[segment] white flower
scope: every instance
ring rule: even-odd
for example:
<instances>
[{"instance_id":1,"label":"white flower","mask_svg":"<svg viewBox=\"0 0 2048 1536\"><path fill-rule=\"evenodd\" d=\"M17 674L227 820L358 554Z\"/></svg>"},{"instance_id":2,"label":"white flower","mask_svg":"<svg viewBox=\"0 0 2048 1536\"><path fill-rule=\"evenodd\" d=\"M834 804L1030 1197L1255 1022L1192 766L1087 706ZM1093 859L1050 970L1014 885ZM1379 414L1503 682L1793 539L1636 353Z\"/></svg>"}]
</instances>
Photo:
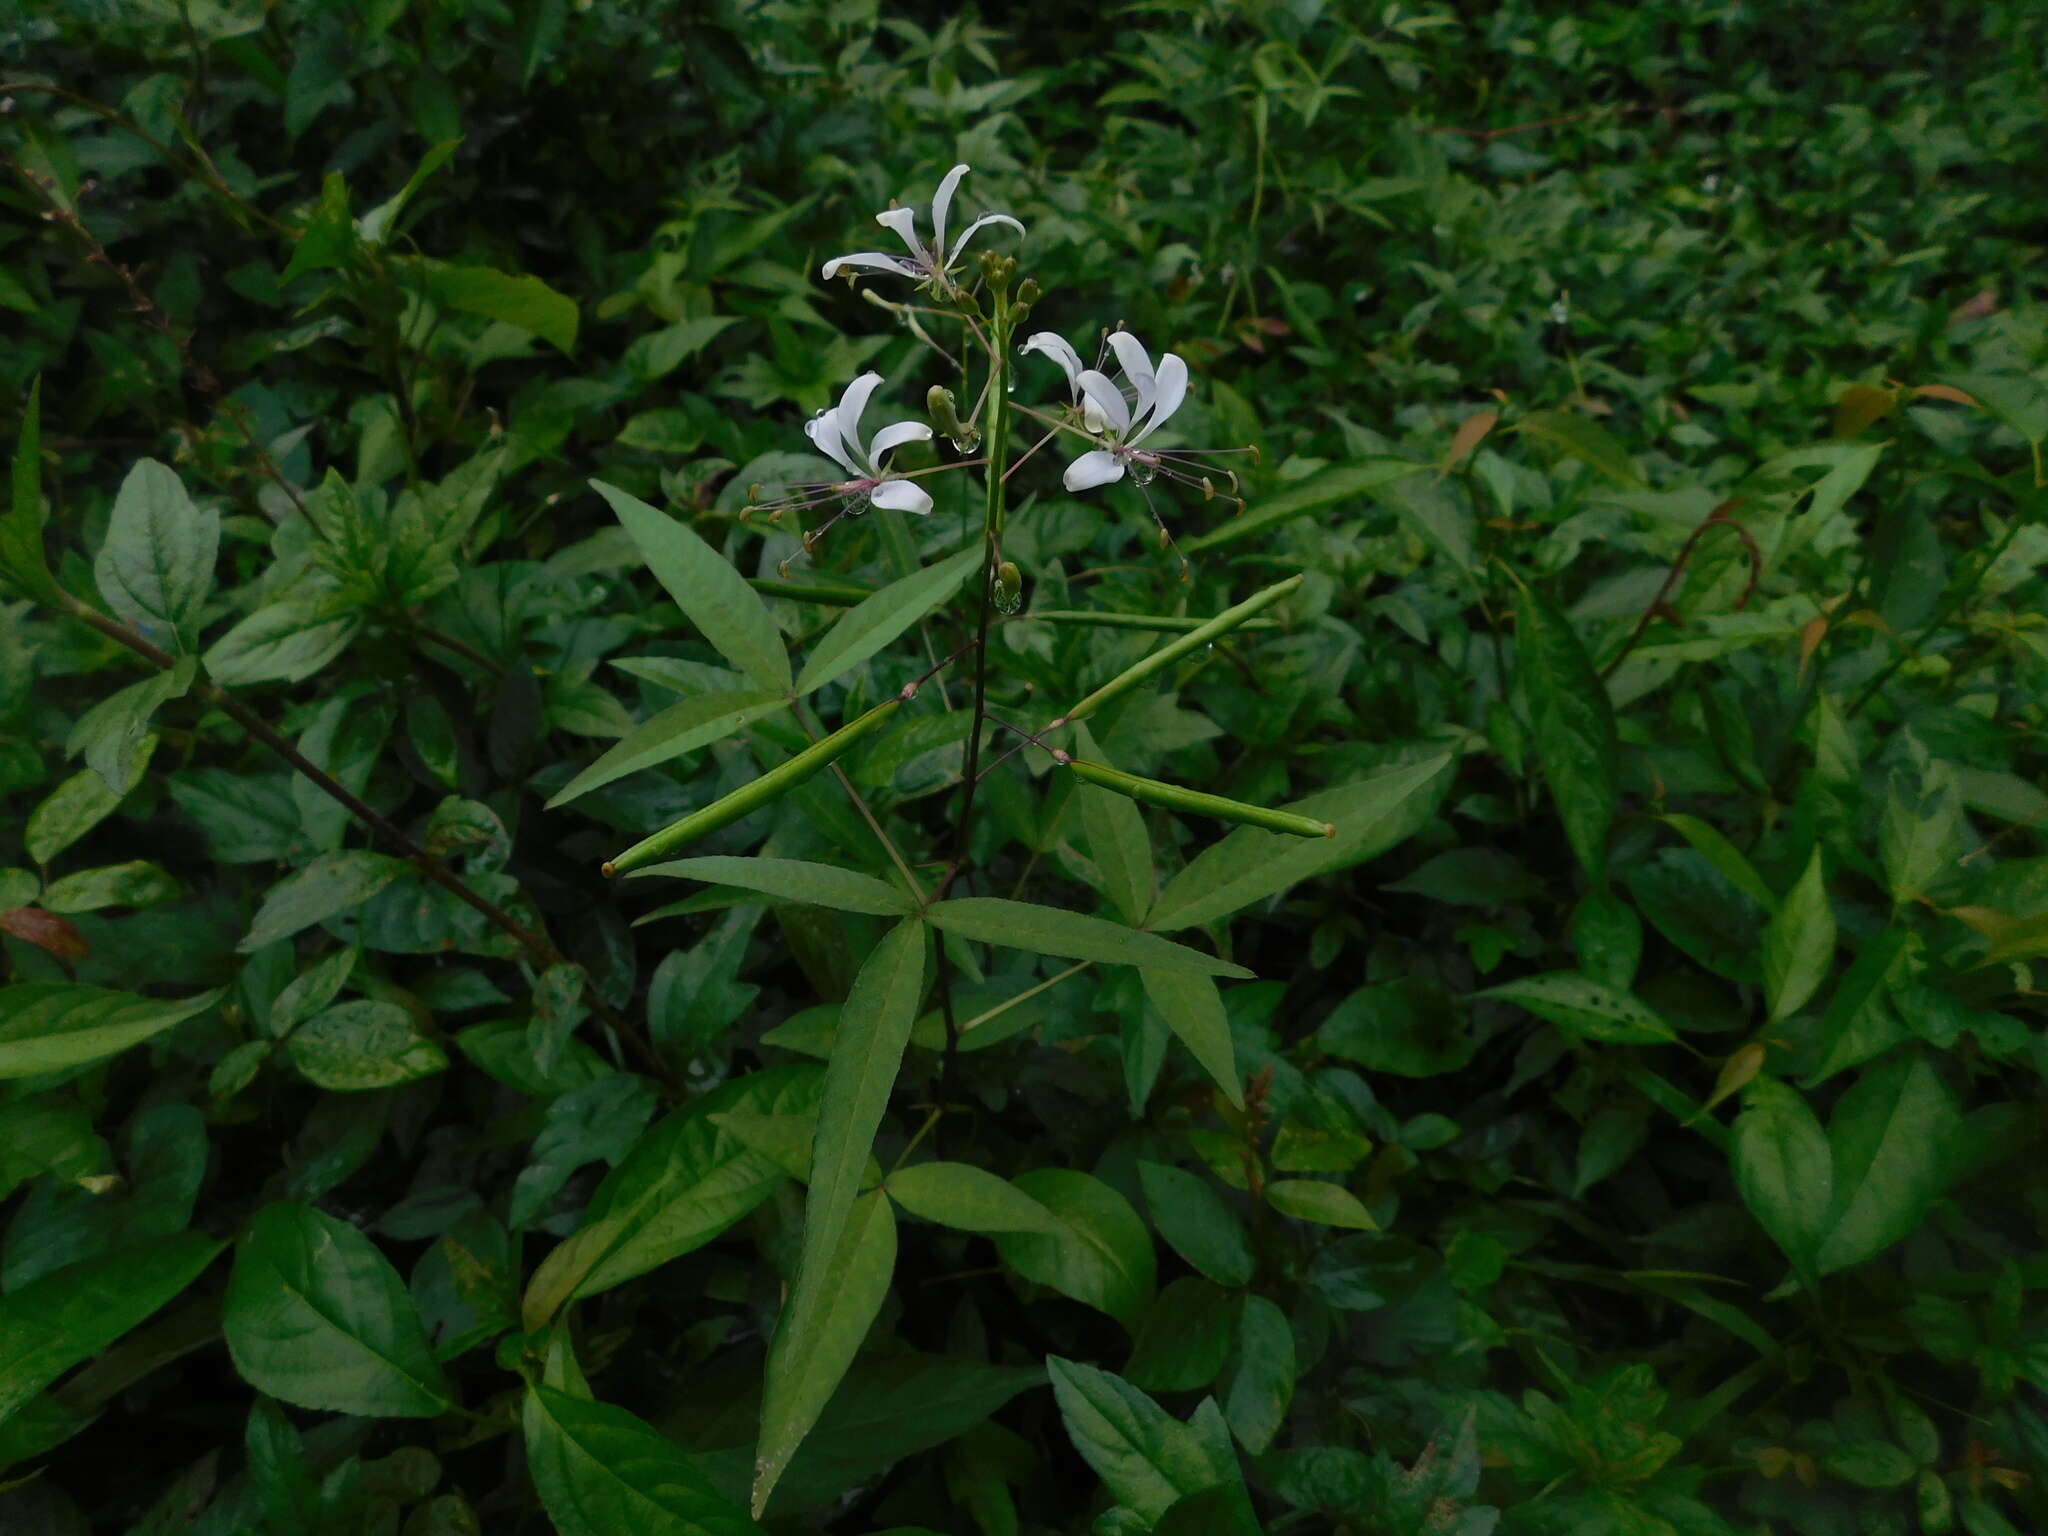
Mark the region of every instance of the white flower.
<instances>
[{"instance_id":1,"label":"white flower","mask_svg":"<svg viewBox=\"0 0 2048 1536\"><path fill-rule=\"evenodd\" d=\"M1069 377L1083 404L1085 425L1105 444L1071 461L1062 480L1070 494L1122 480L1131 464L1140 467L1139 483L1147 483L1160 468L1160 456L1139 446L1174 414L1186 399L1188 371L1184 360L1172 352L1162 356L1156 372L1145 349L1130 332L1113 332L1107 339L1136 398L1130 403L1107 375L1093 368L1076 368ZM1048 343L1038 348L1065 364L1073 350L1061 341L1057 350ZM1039 333L1032 342L1050 334Z\"/></svg>"},{"instance_id":2,"label":"white flower","mask_svg":"<svg viewBox=\"0 0 2048 1536\"><path fill-rule=\"evenodd\" d=\"M896 273L944 288L950 285L950 275L962 252L975 233L991 223L1007 224L1022 235L1025 227L1008 214L994 213L982 215L963 230L954 244L947 244L947 217L956 187L970 168L963 163L953 167L940 184L931 204L932 240L927 246L916 233L914 209L893 208L877 215L877 222L895 232L912 253L908 259L880 252L857 252L833 258L822 265L822 276L830 281L844 266Z\"/></svg>"},{"instance_id":3,"label":"white flower","mask_svg":"<svg viewBox=\"0 0 2048 1536\"><path fill-rule=\"evenodd\" d=\"M1086 430L1092 434L1100 434L1106 424L1100 408L1082 391L1079 380L1086 368L1077 352L1064 338L1053 332L1043 331L1031 334L1019 350L1024 354L1038 353L1052 358L1063 370L1068 380L1072 402L1081 409Z\"/></svg>"},{"instance_id":4,"label":"white flower","mask_svg":"<svg viewBox=\"0 0 2048 1536\"><path fill-rule=\"evenodd\" d=\"M836 407L822 411L804 426L813 444L847 471L852 480L833 489L843 496L862 498L875 505L917 515L929 514L933 504L930 495L912 482L892 476L881 462L892 450L908 442L930 440L934 430L925 422L904 420L882 428L864 444L859 431L861 415L870 396L883 383L881 374L870 370L849 384Z\"/></svg>"}]
</instances>

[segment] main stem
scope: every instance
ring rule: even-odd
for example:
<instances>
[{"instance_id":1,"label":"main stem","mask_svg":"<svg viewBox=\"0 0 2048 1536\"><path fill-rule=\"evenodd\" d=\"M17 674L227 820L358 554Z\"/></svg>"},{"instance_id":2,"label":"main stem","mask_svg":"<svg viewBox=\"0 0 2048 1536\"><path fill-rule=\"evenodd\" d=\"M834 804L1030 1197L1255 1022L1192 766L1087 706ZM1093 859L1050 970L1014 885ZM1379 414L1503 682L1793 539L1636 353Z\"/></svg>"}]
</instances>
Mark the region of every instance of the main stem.
<instances>
[{"instance_id":1,"label":"main stem","mask_svg":"<svg viewBox=\"0 0 2048 1536\"><path fill-rule=\"evenodd\" d=\"M941 899L970 858L972 821L979 778L980 748L986 725L987 648L1005 512L1007 443L1010 415L1008 382L1010 337L1015 322L1007 291L997 291L991 330L984 521L984 569L975 645L973 705L953 854L933 898ZM951 1099L960 1031L953 1004L950 963L942 934L938 946L938 978L946 1032L939 1087L940 1112Z\"/></svg>"}]
</instances>

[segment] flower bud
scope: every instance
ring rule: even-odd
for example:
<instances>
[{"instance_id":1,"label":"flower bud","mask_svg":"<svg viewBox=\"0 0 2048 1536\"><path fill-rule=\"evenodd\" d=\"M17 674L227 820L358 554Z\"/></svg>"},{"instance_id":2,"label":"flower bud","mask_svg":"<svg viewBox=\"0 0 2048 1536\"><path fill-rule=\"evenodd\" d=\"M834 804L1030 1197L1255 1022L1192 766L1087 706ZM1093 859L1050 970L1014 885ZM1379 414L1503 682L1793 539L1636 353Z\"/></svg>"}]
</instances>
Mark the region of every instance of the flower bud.
<instances>
[{"instance_id":1,"label":"flower bud","mask_svg":"<svg viewBox=\"0 0 2048 1536\"><path fill-rule=\"evenodd\" d=\"M994 584L994 604L1005 615L1016 613L1021 606L1022 594L1022 581L1020 569L1014 561L1004 560L996 568Z\"/></svg>"},{"instance_id":2,"label":"flower bud","mask_svg":"<svg viewBox=\"0 0 2048 1536\"><path fill-rule=\"evenodd\" d=\"M961 421L957 412L957 402L951 391L943 386L933 386L927 393L927 410L934 424L952 443L956 450L962 453L970 452L980 443L980 429Z\"/></svg>"}]
</instances>

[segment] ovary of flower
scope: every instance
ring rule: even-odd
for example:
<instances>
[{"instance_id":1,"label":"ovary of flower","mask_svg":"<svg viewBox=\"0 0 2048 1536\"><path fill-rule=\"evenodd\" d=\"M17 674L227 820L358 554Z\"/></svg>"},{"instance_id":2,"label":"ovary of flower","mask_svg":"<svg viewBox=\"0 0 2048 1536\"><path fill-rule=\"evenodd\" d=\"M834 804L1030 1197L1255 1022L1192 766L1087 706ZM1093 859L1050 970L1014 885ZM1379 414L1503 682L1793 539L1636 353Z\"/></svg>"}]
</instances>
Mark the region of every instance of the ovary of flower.
<instances>
[{"instance_id":1,"label":"ovary of flower","mask_svg":"<svg viewBox=\"0 0 2048 1536\"><path fill-rule=\"evenodd\" d=\"M882 375L870 370L848 385L837 406L823 411L805 424L805 431L819 451L833 459L854 478L834 488L840 495L863 498L875 505L917 515L929 514L933 504L930 495L911 481L893 477L883 465L884 456L905 443L930 440L934 430L925 422L904 420L882 428L864 445L859 433L860 419L869 397L882 383Z\"/></svg>"},{"instance_id":2,"label":"ovary of flower","mask_svg":"<svg viewBox=\"0 0 2048 1536\"><path fill-rule=\"evenodd\" d=\"M1131 462L1157 466L1157 458L1139 446L1177 411L1186 398L1189 376L1184 360L1172 352L1161 357L1156 373L1149 356L1134 336L1119 330L1107 339L1136 398L1131 403L1108 377L1097 369L1079 368L1073 381L1084 403L1084 419L1098 414L1103 426L1094 430L1105 446L1083 454L1068 465L1062 480L1071 494L1121 480Z\"/></svg>"},{"instance_id":3,"label":"ovary of flower","mask_svg":"<svg viewBox=\"0 0 2048 1536\"><path fill-rule=\"evenodd\" d=\"M843 267L897 273L945 290L951 286L950 275L966 245L981 228L994 223L1007 224L1023 236L1025 227L1013 217L1000 213L983 214L960 233L957 242L947 245L947 219L954 193L969 167L961 163L952 168L940 184L931 204L932 237L929 246L920 240L916 230L914 209L895 207L876 215L877 222L892 230L911 251L908 259L881 252L856 252L836 257L823 264L822 276L830 281Z\"/></svg>"}]
</instances>

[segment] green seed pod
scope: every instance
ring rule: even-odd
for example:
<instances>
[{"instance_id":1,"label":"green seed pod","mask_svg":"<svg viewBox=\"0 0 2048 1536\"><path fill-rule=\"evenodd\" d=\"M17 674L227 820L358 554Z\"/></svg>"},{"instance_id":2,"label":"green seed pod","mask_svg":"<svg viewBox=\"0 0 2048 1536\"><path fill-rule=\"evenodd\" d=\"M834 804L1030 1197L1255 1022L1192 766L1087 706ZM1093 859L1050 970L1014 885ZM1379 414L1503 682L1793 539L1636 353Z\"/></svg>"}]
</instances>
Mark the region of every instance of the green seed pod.
<instances>
[{"instance_id":1,"label":"green seed pod","mask_svg":"<svg viewBox=\"0 0 2048 1536\"><path fill-rule=\"evenodd\" d=\"M1104 704L1141 683L1185 655L1234 628L1299 587L1305 578L1297 574L1260 592L1155 651L1081 701L1046 729L1088 717Z\"/></svg>"},{"instance_id":2,"label":"green seed pod","mask_svg":"<svg viewBox=\"0 0 2048 1536\"><path fill-rule=\"evenodd\" d=\"M1132 799L1180 813L1200 815L1302 837L1333 837L1336 831L1335 825L1298 814L1262 807L1151 779L1141 778L1104 765L1057 754L1081 779Z\"/></svg>"},{"instance_id":3,"label":"green seed pod","mask_svg":"<svg viewBox=\"0 0 2048 1536\"><path fill-rule=\"evenodd\" d=\"M1004 560L996 567L993 596L995 605L1004 614L1015 614L1021 605L1022 593L1022 579L1020 569L1014 561Z\"/></svg>"},{"instance_id":4,"label":"green seed pod","mask_svg":"<svg viewBox=\"0 0 2048 1536\"><path fill-rule=\"evenodd\" d=\"M818 773L888 718L904 701L899 697L883 702L750 783L639 842L602 867L605 877L625 874L663 858L681 848L758 810Z\"/></svg>"}]
</instances>

